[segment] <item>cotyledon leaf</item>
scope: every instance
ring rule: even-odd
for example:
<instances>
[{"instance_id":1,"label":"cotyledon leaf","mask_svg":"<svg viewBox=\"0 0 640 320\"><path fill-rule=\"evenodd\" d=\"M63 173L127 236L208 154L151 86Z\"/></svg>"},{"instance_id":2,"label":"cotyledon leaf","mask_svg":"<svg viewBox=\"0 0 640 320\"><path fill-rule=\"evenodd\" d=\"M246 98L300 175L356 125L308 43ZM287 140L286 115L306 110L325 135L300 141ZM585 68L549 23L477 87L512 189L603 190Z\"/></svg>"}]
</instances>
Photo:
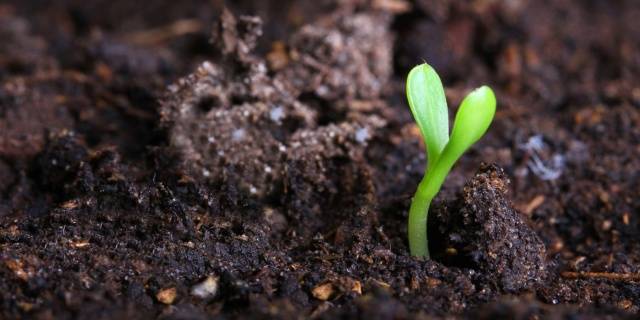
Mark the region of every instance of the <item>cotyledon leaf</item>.
<instances>
[{"instance_id":1,"label":"cotyledon leaf","mask_svg":"<svg viewBox=\"0 0 640 320\"><path fill-rule=\"evenodd\" d=\"M448 111L445 93L440 79L438 75L430 65L424 63L413 68L408 75L406 88L409 105L414 118L420 129L427 148L428 162L430 168L438 160L449 139L449 126Z\"/></svg>"},{"instance_id":2,"label":"cotyledon leaf","mask_svg":"<svg viewBox=\"0 0 640 320\"><path fill-rule=\"evenodd\" d=\"M456 114L450 140L444 152L453 154L451 156L457 159L483 136L489 127L492 121L496 111L496 97L492 90L486 85L476 89L467 95L462 102Z\"/></svg>"}]
</instances>

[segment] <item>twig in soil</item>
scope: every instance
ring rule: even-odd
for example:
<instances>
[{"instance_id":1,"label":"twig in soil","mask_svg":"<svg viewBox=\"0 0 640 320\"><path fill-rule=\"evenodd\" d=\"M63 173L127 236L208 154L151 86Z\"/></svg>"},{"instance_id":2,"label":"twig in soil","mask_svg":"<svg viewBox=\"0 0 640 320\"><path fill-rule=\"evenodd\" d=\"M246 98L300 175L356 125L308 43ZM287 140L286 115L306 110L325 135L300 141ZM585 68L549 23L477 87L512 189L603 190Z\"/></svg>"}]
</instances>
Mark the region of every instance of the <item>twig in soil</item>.
<instances>
[{"instance_id":1,"label":"twig in soil","mask_svg":"<svg viewBox=\"0 0 640 320\"><path fill-rule=\"evenodd\" d=\"M172 38L177 37L202 30L204 26L201 22L195 19L181 19L183 20L178 20L168 25L152 29L144 30L128 34L123 37L125 41L136 45L147 46L158 45Z\"/></svg>"},{"instance_id":2,"label":"twig in soil","mask_svg":"<svg viewBox=\"0 0 640 320\"><path fill-rule=\"evenodd\" d=\"M592 278L601 279L621 281L640 281L640 273L621 273L599 272L574 272L566 271L561 273L562 277L570 279L594 279Z\"/></svg>"},{"instance_id":3,"label":"twig in soil","mask_svg":"<svg viewBox=\"0 0 640 320\"><path fill-rule=\"evenodd\" d=\"M543 195L538 195L535 197L527 204L522 208L522 212L528 216L530 216L537 208L543 204L545 200L545 196Z\"/></svg>"}]
</instances>

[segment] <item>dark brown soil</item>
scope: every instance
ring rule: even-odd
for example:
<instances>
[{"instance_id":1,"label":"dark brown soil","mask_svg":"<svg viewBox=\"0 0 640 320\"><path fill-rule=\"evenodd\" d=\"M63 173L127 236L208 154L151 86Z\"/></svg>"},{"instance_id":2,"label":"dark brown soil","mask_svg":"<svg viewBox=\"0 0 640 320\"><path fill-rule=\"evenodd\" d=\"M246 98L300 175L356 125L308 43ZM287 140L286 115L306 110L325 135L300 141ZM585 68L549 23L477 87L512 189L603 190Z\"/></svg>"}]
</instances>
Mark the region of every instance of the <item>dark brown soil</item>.
<instances>
[{"instance_id":1,"label":"dark brown soil","mask_svg":"<svg viewBox=\"0 0 640 320\"><path fill-rule=\"evenodd\" d=\"M640 311L640 5L637 1L456 1L397 0L233 1L226 8L218 1L9 1L0 6L0 319L147 319L269 318L452 319L571 319L636 318ZM442 76L452 107L472 88L488 83L496 91L500 105L490 132L459 161L434 204L429 219L431 260L423 261L409 257L406 239L407 210L426 161L418 132L404 99L404 76L412 66L426 59Z\"/></svg>"}]
</instances>

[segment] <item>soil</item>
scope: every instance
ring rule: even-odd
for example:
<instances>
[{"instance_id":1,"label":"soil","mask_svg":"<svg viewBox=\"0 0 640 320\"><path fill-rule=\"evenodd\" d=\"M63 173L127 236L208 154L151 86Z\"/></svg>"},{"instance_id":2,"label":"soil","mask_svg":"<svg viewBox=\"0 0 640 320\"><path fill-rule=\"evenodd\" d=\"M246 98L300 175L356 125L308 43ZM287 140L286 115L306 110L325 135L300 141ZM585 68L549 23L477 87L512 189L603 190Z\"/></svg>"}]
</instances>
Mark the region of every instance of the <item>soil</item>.
<instances>
[{"instance_id":1,"label":"soil","mask_svg":"<svg viewBox=\"0 0 640 320\"><path fill-rule=\"evenodd\" d=\"M457 1L395 0L235 1L224 4L218 1L66 1L11 1L0 4L0 286L0 318L70 319L345 318L376 319L569 319L636 318L640 310L640 86L640 4L636 1ZM441 74L452 110L472 88L488 83L498 95L498 111L489 133L462 158L448 178L429 215L430 260L418 260L407 254L406 223L409 204L425 165L424 145L404 99L404 78L411 66L426 60Z\"/></svg>"}]
</instances>

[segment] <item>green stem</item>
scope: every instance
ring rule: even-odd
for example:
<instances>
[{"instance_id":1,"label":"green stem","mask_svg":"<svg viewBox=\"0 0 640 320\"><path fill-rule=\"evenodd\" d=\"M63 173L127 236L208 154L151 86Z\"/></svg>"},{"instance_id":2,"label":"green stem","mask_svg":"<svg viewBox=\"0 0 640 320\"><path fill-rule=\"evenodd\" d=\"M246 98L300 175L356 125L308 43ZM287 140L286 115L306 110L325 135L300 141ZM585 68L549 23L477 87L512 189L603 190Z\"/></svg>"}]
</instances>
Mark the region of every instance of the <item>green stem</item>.
<instances>
[{"instance_id":1,"label":"green stem","mask_svg":"<svg viewBox=\"0 0 640 320\"><path fill-rule=\"evenodd\" d=\"M461 153L449 151L447 146L440 158L436 160L435 164L426 173L419 185L412 201L409 213L408 226L408 234L410 251L413 256L423 258L429 258L429 254L427 232L427 226L428 210L433 199L439 191L446 178L446 177Z\"/></svg>"},{"instance_id":2,"label":"green stem","mask_svg":"<svg viewBox=\"0 0 640 320\"><path fill-rule=\"evenodd\" d=\"M425 175L419 185L411 204L408 222L408 233L410 252L413 256L420 257L429 258L428 242L427 235L427 220L429 207L433 198L427 194L428 177Z\"/></svg>"}]
</instances>

